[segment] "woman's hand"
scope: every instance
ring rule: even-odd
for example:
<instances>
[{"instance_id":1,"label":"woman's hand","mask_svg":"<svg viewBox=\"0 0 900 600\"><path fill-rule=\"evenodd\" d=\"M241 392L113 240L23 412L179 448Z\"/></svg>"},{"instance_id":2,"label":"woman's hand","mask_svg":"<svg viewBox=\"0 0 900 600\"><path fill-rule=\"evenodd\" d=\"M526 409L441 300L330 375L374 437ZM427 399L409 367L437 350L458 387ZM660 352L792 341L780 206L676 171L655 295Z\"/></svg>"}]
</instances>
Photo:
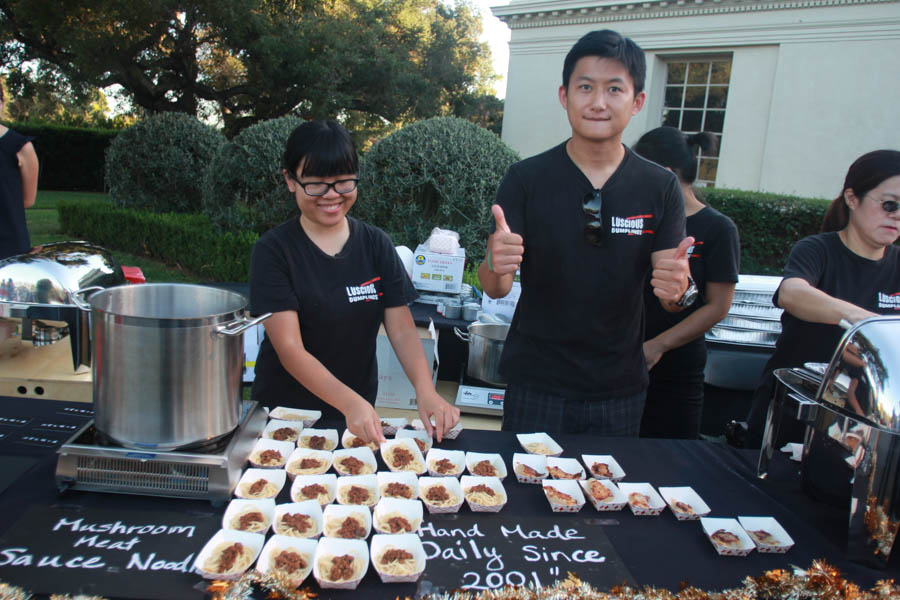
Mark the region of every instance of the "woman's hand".
<instances>
[{"instance_id":1,"label":"woman's hand","mask_svg":"<svg viewBox=\"0 0 900 600\"><path fill-rule=\"evenodd\" d=\"M657 343L655 339L644 341L643 350L648 371L649 371L657 364L666 351Z\"/></svg>"},{"instance_id":2,"label":"woman's hand","mask_svg":"<svg viewBox=\"0 0 900 600\"><path fill-rule=\"evenodd\" d=\"M359 397L357 402L352 405L344 414L347 427L353 434L367 443L376 443L380 444L386 442L381 424L381 420L379 416L372 405L363 398Z\"/></svg>"},{"instance_id":3,"label":"woman's hand","mask_svg":"<svg viewBox=\"0 0 900 600\"><path fill-rule=\"evenodd\" d=\"M447 402L432 388L421 394L417 393L417 404L420 417L429 436L435 437L441 443L444 434L458 423L460 415L459 409ZM430 425L432 416L434 417L435 426Z\"/></svg>"}]
</instances>

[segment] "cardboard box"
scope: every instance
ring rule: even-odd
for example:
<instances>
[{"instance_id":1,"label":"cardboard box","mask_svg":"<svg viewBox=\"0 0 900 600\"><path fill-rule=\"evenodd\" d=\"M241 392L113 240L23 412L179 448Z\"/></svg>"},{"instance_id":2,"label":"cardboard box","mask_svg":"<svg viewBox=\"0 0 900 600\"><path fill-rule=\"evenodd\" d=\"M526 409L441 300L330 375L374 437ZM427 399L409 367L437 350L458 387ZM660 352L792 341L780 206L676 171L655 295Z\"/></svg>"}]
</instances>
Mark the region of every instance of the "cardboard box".
<instances>
[{"instance_id":1,"label":"cardboard box","mask_svg":"<svg viewBox=\"0 0 900 600\"><path fill-rule=\"evenodd\" d=\"M497 299L491 298L485 293L482 298L482 312L486 314L498 315L502 315L511 320L515 311L516 305L521 294L521 285L517 278L514 282L510 291L506 296Z\"/></svg>"},{"instance_id":2,"label":"cardboard box","mask_svg":"<svg viewBox=\"0 0 900 600\"><path fill-rule=\"evenodd\" d=\"M401 364L394 351L387 336L382 328L377 339L376 355L378 366L378 390L375 405L381 407L416 409L416 399L414 387L406 375ZM431 368L433 383L436 379L439 360L437 349L438 333L431 322L428 328L422 327L416 327L422 342L426 358Z\"/></svg>"},{"instance_id":3,"label":"cardboard box","mask_svg":"<svg viewBox=\"0 0 900 600\"><path fill-rule=\"evenodd\" d=\"M246 330L243 335L244 357L244 366L242 380L245 383L252 383L255 378L255 367L259 349L265 334L264 326L261 323Z\"/></svg>"},{"instance_id":4,"label":"cardboard box","mask_svg":"<svg viewBox=\"0 0 900 600\"><path fill-rule=\"evenodd\" d=\"M455 255L434 253L427 250L427 246L420 244L416 249L413 257L412 276L413 285L417 290L459 293L461 289L465 260L465 250L461 247Z\"/></svg>"}]
</instances>

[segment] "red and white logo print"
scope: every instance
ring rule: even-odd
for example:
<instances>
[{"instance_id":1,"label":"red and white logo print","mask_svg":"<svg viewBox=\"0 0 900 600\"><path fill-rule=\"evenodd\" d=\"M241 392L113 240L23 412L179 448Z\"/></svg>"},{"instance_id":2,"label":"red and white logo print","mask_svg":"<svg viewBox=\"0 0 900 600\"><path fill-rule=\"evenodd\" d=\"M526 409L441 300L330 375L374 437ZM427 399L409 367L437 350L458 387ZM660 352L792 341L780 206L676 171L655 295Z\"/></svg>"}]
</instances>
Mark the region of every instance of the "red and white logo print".
<instances>
[{"instance_id":1,"label":"red and white logo print","mask_svg":"<svg viewBox=\"0 0 900 600\"><path fill-rule=\"evenodd\" d=\"M349 303L353 303L361 301L366 302L376 301L384 294L376 289L376 282L380 281L381 277L379 276L362 283L357 286L345 286Z\"/></svg>"},{"instance_id":2,"label":"red and white logo print","mask_svg":"<svg viewBox=\"0 0 900 600\"><path fill-rule=\"evenodd\" d=\"M654 234L653 230L644 228L645 221L653 218L653 214L642 214L638 215L623 217L611 216L611 234L623 234L631 236L650 235Z\"/></svg>"},{"instance_id":3,"label":"red and white logo print","mask_svg":"<svg viewBox=\"0 0 900 600\"><path fill-rule=\"evenodd\" d=\"M900 292L889 294L882 292L878 292L878 308L883 309L885 308L900 311Z\"/></svg>"}]
</instances>

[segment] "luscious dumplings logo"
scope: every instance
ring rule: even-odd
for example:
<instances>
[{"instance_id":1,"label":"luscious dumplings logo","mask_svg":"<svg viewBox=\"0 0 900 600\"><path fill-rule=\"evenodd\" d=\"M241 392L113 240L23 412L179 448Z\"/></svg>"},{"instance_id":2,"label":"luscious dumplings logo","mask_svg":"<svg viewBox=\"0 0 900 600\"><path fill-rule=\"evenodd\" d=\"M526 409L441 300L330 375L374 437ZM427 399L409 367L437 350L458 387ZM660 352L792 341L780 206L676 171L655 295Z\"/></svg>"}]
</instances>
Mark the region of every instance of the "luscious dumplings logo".
<instances>
[{"instance_id":1,"label":"luscious dumplings logo","mask_svg":"<svg viewBox=\"0 0 900 600\"><path fill-rule=\"evenodd\" d=\"M368 302L373 301L377 301L384 292L377 291L375 283L381 280L380 275L357 286L345 286L349 304L361 301Z\"/></svg>"},{"instance_id":2,"label":"luscious dumplings logo","mask_svg":"<svg viewBox=\"0 0 900 600\"><path fill-rule=\"evenodd\" d=\"M878 296L878 308L887 308L895 310L900 310L900 292L892 294L887 294L879 291Z\"/></svg>"},{"instance_id":3,"label":"luscious dumplings logo","mask_svg":"<svg viewBox=\"0 0 900 600\"><path fill-rule=\"evenodd\" d=\"M655 234L653 230L645 229L645 220L654 218L652 214L643 214L626 217L611 217L611 233L616 234L623 234L632 236L649 235Z\"/></svg>"}]
</instances>

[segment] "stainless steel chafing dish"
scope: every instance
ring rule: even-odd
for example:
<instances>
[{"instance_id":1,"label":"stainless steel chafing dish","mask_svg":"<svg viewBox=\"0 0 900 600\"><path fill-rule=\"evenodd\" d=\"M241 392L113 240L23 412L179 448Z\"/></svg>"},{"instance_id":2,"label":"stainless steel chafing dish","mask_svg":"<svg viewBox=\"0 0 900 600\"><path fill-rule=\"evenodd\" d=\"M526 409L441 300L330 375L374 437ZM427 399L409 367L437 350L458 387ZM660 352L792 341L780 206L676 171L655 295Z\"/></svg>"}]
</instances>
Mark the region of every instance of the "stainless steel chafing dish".
<instances>
[{"instance_id":1,"label":"stainless steel chafing dish","mask_svg":"<svg viewBox=\"0 0 900 600\"><path fill-rule=\"evenodd\" d=\"M80 240L45 245L38 252L10 257L0 262L0 318L11 319L20 323L22 340L29 341L38 346L58 341L68 335L71 344L74 369L90 365L91 358L89 312L79 294L86 291L116 286L126 283L121 267L107 250Z\"/></svg>"},{"instance_id":2,"label":"stainless steel chafing dish","mask_svg":"<svg viewBox=\"0 0 900 600\"><path fill-rule=\"evenodd\" d=\"M849 531L847 549L849 559L882 568L886 566L900 526L900 315L868 318L849 328L840 342L829 364L775 371L779 384L769 409L758 471L760 477L768 477L783 415L788 414L807 424L803 444L801 475L803 490L817 499L849 509Z\"/></svg>"}]
</instances>

